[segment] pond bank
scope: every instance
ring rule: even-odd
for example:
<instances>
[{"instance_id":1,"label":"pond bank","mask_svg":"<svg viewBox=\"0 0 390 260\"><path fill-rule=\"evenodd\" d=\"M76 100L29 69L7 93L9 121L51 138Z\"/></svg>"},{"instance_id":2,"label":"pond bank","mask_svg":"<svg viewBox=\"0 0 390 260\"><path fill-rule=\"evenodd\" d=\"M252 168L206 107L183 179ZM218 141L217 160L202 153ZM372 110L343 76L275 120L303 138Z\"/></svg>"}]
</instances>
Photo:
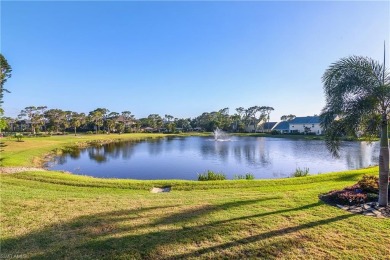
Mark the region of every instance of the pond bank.
<instances>
[{"instance_id":1,"label":"pond bank","mask_svg":"<svg viewBox=\"0 0 390 260\"><path fill-rule=\"evenodd\" d=\"M29 167L0 167L0 174L10 174L22 172L29 171L45 171L47 170L43 168Z\"/></svg>"}]
</instances>

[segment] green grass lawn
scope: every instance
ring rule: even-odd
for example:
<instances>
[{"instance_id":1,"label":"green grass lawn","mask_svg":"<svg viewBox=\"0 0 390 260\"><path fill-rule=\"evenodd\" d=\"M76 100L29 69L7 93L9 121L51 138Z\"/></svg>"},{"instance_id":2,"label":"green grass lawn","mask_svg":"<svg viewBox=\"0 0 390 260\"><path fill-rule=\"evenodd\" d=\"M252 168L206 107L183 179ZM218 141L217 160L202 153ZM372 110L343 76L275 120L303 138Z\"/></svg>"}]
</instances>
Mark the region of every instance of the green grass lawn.
<instances>
[{"instance_id":1,"label":"green grass lawn","mask_svg":"<svg viewBox=\"0 0 390 260\"><path fill-rule=\"evenodd\" d=\"M272 180L199 182L195 181L144 181L101 179L50 171L42 172L26 172L14 174L0 174L1 202L0 216L1 230L0 258L71 259L174 259L208 258L243 259L247 258L322 259L390 259L390 219L382 219L353 214L325 204L318 200L318 195L334 189L339 189L354 183L364 174L377 174L378 167L297 178ZM33 166L34 157L43 155L57 147L74 144L73 137L26 138L24 143L6 141L3 163L8 166L17 165ZM149 192L150 187L172 185L172 192L154 194ZM146 138L140 135L125 135L121 138ZM81 137L90 140L107 136Z\"/></svg>"}]
</instances>

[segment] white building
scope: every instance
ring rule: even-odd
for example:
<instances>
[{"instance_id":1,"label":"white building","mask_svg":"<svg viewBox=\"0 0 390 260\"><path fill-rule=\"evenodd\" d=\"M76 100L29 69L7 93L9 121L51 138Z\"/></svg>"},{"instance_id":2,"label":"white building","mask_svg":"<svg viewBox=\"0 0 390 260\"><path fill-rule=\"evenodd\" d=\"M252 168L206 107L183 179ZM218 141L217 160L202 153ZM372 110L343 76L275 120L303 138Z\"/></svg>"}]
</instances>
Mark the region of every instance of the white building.
<instances>
[{"instance_id":1,"label":"white building","mask_svg":"<svg viewBox=\"0 0 390 260\"><path fill-rule=\"evenodd\" d=\"M297 117L289 122L289 132L292 133L314 133L317 135L323 134L323 130L320 125L320 120L319 116L309 116L305 117Z\"/></svg>"}]
</instances>

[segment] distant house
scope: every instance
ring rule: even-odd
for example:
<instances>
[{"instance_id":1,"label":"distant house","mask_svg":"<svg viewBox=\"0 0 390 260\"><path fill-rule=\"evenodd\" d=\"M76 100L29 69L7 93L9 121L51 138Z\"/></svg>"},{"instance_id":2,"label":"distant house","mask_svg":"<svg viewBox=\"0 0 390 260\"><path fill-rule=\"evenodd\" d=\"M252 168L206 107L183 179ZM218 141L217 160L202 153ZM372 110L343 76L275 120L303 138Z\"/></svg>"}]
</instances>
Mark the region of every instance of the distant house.
<instances>
[{"instance_id":1,"label":"distant house","mask_svg":"<svg viewBox=\"0 0 390 260\"><path fill-rule=\"evenodd\" d=\"M272 131L277 131L282 134L285 134L290 132L289 126L289 122L287 121L280 121L282 122L278 122L273 128Z\"/></svg>"},{"instance_id":2,"label":"distant house","mask_svg":"<svg viewBox=\"0 0 390 260\"><path fill-rule=\"evenodd\" d=\"M270 122L268 123L263 120L257 121L259 120L254 117L252 117L249 122L245 127L245 131L250 133L259 132L263 132L268 131L270 124L272 125L274 124L273 122ZM267 124L266 127L262 127L266 124Z\"/></svg>"},{"instance_id":3,"label":"distant house","mask_svg":"<svg viewBox=\"0 0 390 260\"><path fill-rule=\"evenodd\" d=\"M23 119L21 120L13 120L11 121L9 126L10 126L11 131L31 131L32 125L32 124L31 120L27 119Z\"/></svg>"},{"instance_id":4,"label":"distant house","mask_svg":"<svg viewBox=\"0 0 390 260\"><path fill-rule=\"evenodd\" d=\"M146 132L150 133L155 131L155 129L150 127L146 127L141 129L145 132Z\"/></svg>"},{"instance_id":5,"label":"distant house","mask_svg":"<svg viewBox=\"0 0 390 260\"><path fill-rule=\"evenodd\" d=\"M125 126L132 126L134 123L134 119L126 119L124 116L120 115L116 120L117 124L119 122L123 122Z\"/></svg>"},{"instance_id":6,"label":"distant house","mask_svg":"<svg viewBox=\"0 0 390 260\"><path fill-rule=\"evenodd\" d=\"M273 129L278 123L279 122L267 122L260 124L257 130L259 132L271 132Z\"/></svg>"},{"instance_id":7,"label":"distant house","mask_svg":"<svg viewBox=\"0 0 390 260\"><path fill-rule=\"evenodd\" d=\"M319 135L323 133L323 131L320 125L320 120L319 116L308 116L304 117L297 117L294 119L290 121L288 121L289 127L289 132L292 133L313 133L317 135Z\"/></svg>"}]
</instances>

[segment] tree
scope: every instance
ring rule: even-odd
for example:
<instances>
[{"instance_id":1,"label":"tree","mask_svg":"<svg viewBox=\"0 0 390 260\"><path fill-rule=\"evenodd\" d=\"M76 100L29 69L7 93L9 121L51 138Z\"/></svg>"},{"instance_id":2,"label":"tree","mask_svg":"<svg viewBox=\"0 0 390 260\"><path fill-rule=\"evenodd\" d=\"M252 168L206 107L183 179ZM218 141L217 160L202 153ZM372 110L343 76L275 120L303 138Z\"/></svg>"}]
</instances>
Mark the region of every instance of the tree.
<instances>
[{"instance_id":1,"label":"tree","mask_svg":"<svg viewBox=\"0 0 390 260\"><path fill-rule=\"evenodd\" d=\"M44 125L45 119L45 118L42 112L43 110L41 109L42 107L29 106L20 112L19 117L18 115L19 118L26 117L30 120L31 130L32 134L35 134L36 132L36 128L38 128L43 125Z\"/></svg>"},{"instance_id":2,"label":"tree","mask_svg":"<svg viewBox=\"0 0 390 260\"><path fill-rule=\"evenodd\" d=\"M77 134L77 128L86 123L86 117L84 113L71 112L70 118L69 123L72 128L74 128L74 133L76 137Z\"/></svg>"},{"instance_id":3,"label":"tree","mask_svg":"<svg viewBox=\"0 0 390 260\"><path fill-rule=\"evenodd\" d=\"M363 135L368 137L377 136L380 132L379 173L379 206L386 206L388 202L389 164L388 125L390 107L390 74L385 68L385 64L382 64L370 58L357 56L351 56L340 60L332 64L325 72L322 78L326 100L326 104L320 116L322 126L325 132L327 146L334 156L338 156L340 139L341 134L346 133L357 135L358 132Z\"/></svg>"},{"instance_id":4,"label":"tree","mask_svg":"<svg viewBox=\"0 0 390 260\"><path fill-rule=\"evenodd\" d=\"M0 118L1 116L0 123L0 132L1 134L2 130L6 128L8 124L6 119L4 118L3 117L4 111L1 107L0 109Z\"/></svg>"},{"instance_id":5,"label":"tree","mask_svg":"<svg viewBox=\"0 0 390 260\"><path fill-rule=\"evenodd\" d=\"M71 111L64 111L63 115L63 119L61 123L62 128L63 132L64 134L65 132L65 130L70 127L70 121L72 117L72 113L74 112Z\"/></svg>"},{"instance_id":6,"label":"tree","mask_svg":"<svg viewBox=\"0 0 390 260\"><path fill-rule=\"evenodd\" d=\"M107 132L110 133L110 132L115 130L115 127L120 114L116 112L113 112L109 113L106 119Z\"/></svg>"},{"instance_id":7,"label":"tree","mask_svg":"<svg viewBox=\"0 0 390 260\"><path fill-rule=\"evenodd\" d=\"M165 118L164 116L166 122L170 123L172 119L173 121L174 117L172 115L166 114L165 114Z\"/></svg>"},{"instance_id":8,"label":"tree","mask_svg":"<svg viewBox=\"0 0 390 260\"><path fill-rule=\"evenodd\" d=\"M163 124L163 120L160 115L156 114L150 114L147 119L148 119L148 123L149 127L156 128L161 128Z\"/></svg>"},{"instance_id":9,"label":"tree","mask_svg":"<svg viewBox=\"0 0 390 260\"><path fill-rule=\"evenodd\" d=\"M116 125L119 134L123 133L125 130L125 123L122 121L118 121L117 123L117 127Z\"/></svg>"},{"instance_id":10,"label":"tree","mask_svg":"<svg viewBox=\"0 0 390 260\"><path fill-rule=\"evenodd\" d=\"M272 107L267 106L263 106L259 108L259 109L261 113L261 120L266 120L268 124L270 119L270 113L275 109ZM271 129L265 129L268 131Z\"/></svg>"},{"instance_id":11,"label":"tree","mask_svg":"<svg viewBox=\"0 0 390 260\"><path fill-rule=\"evenodd\" d=\"M67 123L63 122L67 120L66 116L66 112L60 109L50 109L46 111L45 111L44 115L45 117L48 121L48 125L49 129L53 130L58 133L61 129L61 126L65 126L66 124Z\"/></svg>"},{"instance_id":12,"label":"tree","mask_svg":"<svg viewBox=\"0 0 390 260\"><path fill-rule=\"evenodd\" d=\"M183 128L183 130L187 131L191 130L191 119L189 118L183 119L185 118L181 119L175 120L176 127L181 128Z\"/></svg>"},{"instance_id":13,"label":"tree","mask_svg":"<svg viewBox=\"0 0 390 260\"><path fill-rule=\"evenodd\" d=\"M38 106L37 109L39 112L39 113L43 115L43 120L42 124L43 124L44 131L46 131L46 125L47 121L46 123L46 118L44 118L44 115L47 108L47 106Z\"/></svg>"},{"instance_id":14,"label":"tree","mask_svg":"<svg viewBox=\"0 0 390 260\"><path fill-rule=\"evenodd\" d=\"M6 92L10 93L9 92L8 90L4 88L4 85L8 78L9 78L12 76L11 71L12 73L12 69L5 58L1 53L0 55L0 106L3 102L3 93Z\"/></svg>"},{"instance_id":15,"label":"tree","mask_svg":"<svg viewBox=\"0 0 390 260\"><path fill-rule=\"evenodd\" d=\"M135 123L134 115L132 115L130 111L123 111L121 114L121 116L123 120L122 123L123 121L124 128L122 132L125 131L126 128L131 130L132 132L132 128Z\"/></svg>"},{"instance_id":16,"label":"tree","mask_svg":"<svg viewBox=\"0 0 390 260\"><path fill-rule=\"evenodd\" d=\"M282 121L290 121L296 118L296 116L291 114L287 115L283 115L280 119Z\"/></svg>"},{"instance_id":17,"label":"tree","mask_svg":"<svg viewBox=\"0 0 390 260\"><path fill-rule=\"evenodd\" d=\"M106 115L109 111L108 109L102 108L98 108L93 111L89 112L89 120L96 125L96 132L97 134L100 130L100 127L103 126L106 116Z\"/></svg>"}]
</instances>

